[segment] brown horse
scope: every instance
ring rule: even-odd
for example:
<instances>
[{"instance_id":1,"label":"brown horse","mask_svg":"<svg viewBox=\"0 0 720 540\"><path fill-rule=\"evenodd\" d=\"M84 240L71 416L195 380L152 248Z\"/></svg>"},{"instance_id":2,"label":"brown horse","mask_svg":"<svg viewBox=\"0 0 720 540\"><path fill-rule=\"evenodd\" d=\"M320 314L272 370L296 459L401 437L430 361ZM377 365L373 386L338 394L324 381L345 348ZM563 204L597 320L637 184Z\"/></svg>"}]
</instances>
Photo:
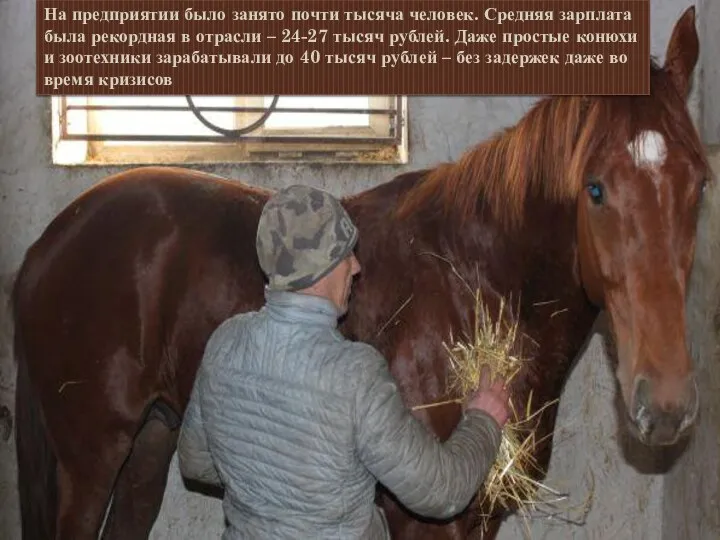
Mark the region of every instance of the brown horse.
<instances>
[{"instance_id":1,"label":"brown horse","mask_svg":"<svg viewBox=\"0 0 720 540\"><path fill-rule=\"evenodd\" d=\"M617 376L634 434L649 445L671 444L687 432L697 414L697 393L685 337L684 295L693 257L697 215L708 167L703 149L685 107L690 77L699 54L692 7L678 22L669 42L665 67L651 66L651 95L615 97L556 97L540 101L516 126L466 153L457 163L405 175L344 201L361 232L357 255L363 268L343 330L351 338L371 342L386 355L408 406L446 399L446 357L441 343L470 330L473 317L473 289L479 286L495 311L500 297L523 300L516 314L533 360L511 386L514 399L524 402L532 389L536 407L559 396L574 357L580 350L600 309L608 312L618 350ZM24 538L88 539L97 536L109 503L104 535L110 538L145 538L158 514L179 424L207 338L217 325L232 314L261 307L264 281L255 257L254 241L257 219L269 192L196 172L171 168L145 168L120 173L83 194L57 217L28 252L14 288L17 362L17 449ZM379 492L395 539L469 538L477 524L469 509L449 522L435 523L407 513L389 495ZM459 407L448 405L417 412L442 439L448 436L459 418ZM544 416L537 435L548 436L536 456L543 467L548 464L556 409ZM486 537L493 538L501 516Z\"/></svg>"}]
</instances>

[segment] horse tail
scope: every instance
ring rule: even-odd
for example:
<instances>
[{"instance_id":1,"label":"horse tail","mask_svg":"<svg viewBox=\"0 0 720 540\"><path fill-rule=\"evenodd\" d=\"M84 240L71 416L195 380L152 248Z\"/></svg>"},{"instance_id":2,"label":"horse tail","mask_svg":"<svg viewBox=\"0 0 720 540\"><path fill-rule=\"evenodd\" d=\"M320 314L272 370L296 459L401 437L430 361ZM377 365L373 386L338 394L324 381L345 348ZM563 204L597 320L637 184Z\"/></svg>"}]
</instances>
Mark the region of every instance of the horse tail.
<instances>
[{"instance_id":1,"label":"horse tail","mask_svg":"<svg viewBox=\"0 0 720 540\"><path fill-rule=\"evenodd\" d=\"M14 353L17 369L15 400L16 432L16 443L22 536L23 540L55 539L57 497L56 458L44 428L44 420L37 395L34 391L25 356L22 326L19 315L18 290L23 271L18 274L12 297L12 303L14 314Z\"/></svg>"}]
</instances>

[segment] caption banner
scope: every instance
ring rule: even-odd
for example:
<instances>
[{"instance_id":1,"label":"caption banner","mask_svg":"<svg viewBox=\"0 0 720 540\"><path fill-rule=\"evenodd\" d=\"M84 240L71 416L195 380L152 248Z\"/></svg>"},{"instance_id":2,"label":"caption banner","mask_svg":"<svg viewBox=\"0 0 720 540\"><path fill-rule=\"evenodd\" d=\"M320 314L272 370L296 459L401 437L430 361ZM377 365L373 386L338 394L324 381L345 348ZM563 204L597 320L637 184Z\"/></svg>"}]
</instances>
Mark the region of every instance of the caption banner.
<instances>
[{"instance_id":1,"label":"caption banner","mask_svg":"<svg viewBox=\"0 0 720 540\"><path fill-rule=\"evenodd\" d=\"M480 94L649 94L649 0L507 0L503 1L405 0L371 1L367 0L187 1L125 1L37 0L37 95L235 95Z\"/></svg>"}]
</instances>

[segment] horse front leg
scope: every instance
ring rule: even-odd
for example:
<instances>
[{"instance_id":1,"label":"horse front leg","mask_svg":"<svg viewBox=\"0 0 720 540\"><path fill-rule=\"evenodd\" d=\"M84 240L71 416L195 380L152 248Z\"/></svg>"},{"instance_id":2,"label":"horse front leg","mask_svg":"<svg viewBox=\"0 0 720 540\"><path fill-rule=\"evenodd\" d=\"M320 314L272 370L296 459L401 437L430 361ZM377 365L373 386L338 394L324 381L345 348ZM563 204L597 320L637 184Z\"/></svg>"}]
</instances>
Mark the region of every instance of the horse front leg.
<instances>
[{"instance_id":1,"label":"horse front leg","mask_svg":"<svg viewBox=\"0 0 720 540\"><path fill-rule=\"evenodd\" d=\"M466 511L452 520L444 521L429 520L412 515L406 510L392 497L388 496L384 489L380 487L379 502L386 515L390 529L391 539L396 540L470 540L469 532L472 525L471 514Z\"/></svg>"},{"instance_id":2,"label":"horse front leg","mask_svg":"<svg viewBox=\"0 0 720 540\"><path fill-rule=\"evenodd\" d=\"M477 527L472 531L468 537L468 540L495 540L499 532L500 527L502 522L499 520L493 520L485 528L481 527Z\"/></svg>"}]
</instances>

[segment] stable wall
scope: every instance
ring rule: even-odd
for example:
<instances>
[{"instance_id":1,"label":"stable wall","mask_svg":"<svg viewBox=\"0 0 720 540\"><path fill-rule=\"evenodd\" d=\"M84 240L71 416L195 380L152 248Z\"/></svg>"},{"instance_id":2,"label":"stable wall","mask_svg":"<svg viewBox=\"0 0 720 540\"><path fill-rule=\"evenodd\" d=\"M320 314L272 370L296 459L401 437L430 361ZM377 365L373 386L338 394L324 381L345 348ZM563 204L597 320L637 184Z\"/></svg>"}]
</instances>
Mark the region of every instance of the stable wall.
<instances>
[{"instance_id":1,"label":"stable wall","mask_svg":"<svg viewBox=\"0 0 720 540\"><path fill-rule=\"evenodd\" d=\"M532 521L533 538L560 539L718 539L717 464L717 404L709 403L701 425L703 435L668 477L642 472L630 463L649 463L631 452L626 459L616 434L615 386L599 333L594 335L568 383L561 402L557 440L547 484L571 494L572 504L582 504L594 482L592 505L582 527L555 520L537 519ZM4 437L2 407L6 407L12 419L15 374L11 343L12 331L6 303L14 274L26 250L63 206L100 179L118 170L113 168L64 168L50 165L49 99L35 96L35 4L26 0L0 0L0 230L4 231L0 244L0 539L20 538L13 434ZM407 166L289 165L259 165L203 167L210 172L276 189L297 182L320 186L338 195L354 193L382 183L403 170L416 169L457 158L467 147L518 121L535 100L530 97L413 97L409 99L410 160ZM222 524L220 502L187 492L180 481L174 461L161 514L152 533L153 539L219 538ZM702 66L696 70L696 86L688 103L708 143L720 143L720 102L701 98L716 95L720 86L720 73L715 63L704 61L710 51L719 51L720 2L700 0L698 25L701 32ZM675 0L651 0L652 53L662 59L673 24L689 4ZM501 530L501 539L522 538L520 523L512 519ZM702 481L702 496L694 488ZM584 518L579 510L568 516ZM718 371L703 367L715 377Z\"/></svg>"}]
</instances>

